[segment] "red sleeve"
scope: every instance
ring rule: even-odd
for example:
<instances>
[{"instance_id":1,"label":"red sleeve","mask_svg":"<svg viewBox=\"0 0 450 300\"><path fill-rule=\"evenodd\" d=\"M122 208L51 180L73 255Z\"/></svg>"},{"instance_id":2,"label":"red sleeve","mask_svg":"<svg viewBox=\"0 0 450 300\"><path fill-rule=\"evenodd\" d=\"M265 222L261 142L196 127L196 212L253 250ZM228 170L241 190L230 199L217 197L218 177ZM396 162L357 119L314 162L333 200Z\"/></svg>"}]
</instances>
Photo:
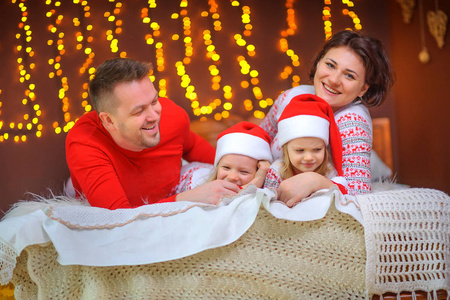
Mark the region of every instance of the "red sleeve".
<instances>
[{"instance_id":1,"label":"red sleeve","mask_svg":"<svg viewBox=\"0 0 450 300\"><path fill-rule=\"evenodd\" d=\"M198 162L214 164L215 150L207 141L197 134L193 132L189 129L185 141L183 148L183 158L190 162L196 161Z\"/></svg>"},{"instance_id":2,"label":"red sleeve","mask_svg":"<svg viewBox=\"0 0 450 300\"><path fill-rule=\"evenodd\" d=\"M67 162L71 173L71 177L74 182L74 189L82 191L92 206L100 207L109 209L128 208L132 207L128 200L126 195L118 178L115 170L109 158L99 149L85 144L74 142L68 142L66 146L67 148Z\"/></svg>"},{"instance_id":3,"label":"red sleeve","mask_svg":"<svg viewBox=\"0 0 450 300\"><path fill-rule=\"evenodd\" d=\"M158 201L154 203L159 203L174 202L176 201L176 198L177 194L173 195L167 198L159 200L160 201Z\"/></svg>"}]
</instances>

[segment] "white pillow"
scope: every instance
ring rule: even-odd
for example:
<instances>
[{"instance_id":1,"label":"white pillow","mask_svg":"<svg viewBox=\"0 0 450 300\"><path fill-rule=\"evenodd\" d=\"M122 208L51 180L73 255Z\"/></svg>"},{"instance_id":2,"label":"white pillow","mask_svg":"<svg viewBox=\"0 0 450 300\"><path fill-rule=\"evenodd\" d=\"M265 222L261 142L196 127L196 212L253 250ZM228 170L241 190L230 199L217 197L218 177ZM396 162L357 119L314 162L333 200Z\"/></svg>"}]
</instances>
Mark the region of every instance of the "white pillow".
<instances>
[{"instance_id":1,"label":"white pillow","mask_svg":"<svg viewBox=\"0 0 450 300\"><path fill-rule=\"evenodd\" d=\"M373 182L377 181L381 181L391 179L392 175L392 171L379 157L373 149L372 148L370 161L371 163L371 174L372 180Z\"/></svg>"}]
</instances>

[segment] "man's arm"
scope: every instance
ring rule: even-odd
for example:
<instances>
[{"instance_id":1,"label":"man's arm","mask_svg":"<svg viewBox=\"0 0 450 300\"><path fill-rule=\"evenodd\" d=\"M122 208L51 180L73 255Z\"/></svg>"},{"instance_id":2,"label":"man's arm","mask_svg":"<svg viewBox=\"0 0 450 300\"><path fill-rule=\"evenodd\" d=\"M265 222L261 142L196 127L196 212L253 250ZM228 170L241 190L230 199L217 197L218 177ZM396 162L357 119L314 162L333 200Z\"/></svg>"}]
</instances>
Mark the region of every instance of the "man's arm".
<instances>
[{"instance_id":1,"label":"man's arm","mask_svg":"<svg viewBox=\"0 0 450 300\"><path fill-rule=\"evenodd\" d=\"M101 207L109 209L128 208L132 208L122 187L114 168L108 158L102 151L86 145L73 143L68 148L67 161L73 177L74 184L79 186L92 206ZM238 193L240 189L236 184L220 180L218 180L199 186L194 189L157 201L157 203L179 201L188 201L215 204L219 203L223 197L232 196Z\"/></svg>"},{"instance_id":2,"label":"man's arm","mask_svg":"<svg viewBox=\"0 0 450 300\"><path fill-rule=\"evenodd\" d=\"M214 147L199 135L195 133L189 129L187 133L187 137L183 146L183 158L190 162L194 161L212 164L214 163L215 151Z\"/></svg>"},{"instance_id":3,"label":"man's arm","mask_svg":"<svg viewBox=\"0 0 450 300\"><path fill-rule=\"evenodd\" d=\"M239 186L234 183L222 180L214 180L214 181L206 183L195 188L181 193L176 196L176 201L186 201L206 203L217 205L222 198L225 197L236 195L240 190Z\"/></svg>"},{"instance_id":4,"label":"man's arm","mask_svg":"<svg viewBox=\"0 0 450 300\"><path fill-rule=\"evenodd\" d=\"M109 158L100 150L88 145L74 142L66 144L66 155L67 161L71 174L75 189L81 189L77 192L83 193L92 206L110 209L127 208L132 207L128 200L119 180L115 170Z\"/></svg>"}]
</instances>

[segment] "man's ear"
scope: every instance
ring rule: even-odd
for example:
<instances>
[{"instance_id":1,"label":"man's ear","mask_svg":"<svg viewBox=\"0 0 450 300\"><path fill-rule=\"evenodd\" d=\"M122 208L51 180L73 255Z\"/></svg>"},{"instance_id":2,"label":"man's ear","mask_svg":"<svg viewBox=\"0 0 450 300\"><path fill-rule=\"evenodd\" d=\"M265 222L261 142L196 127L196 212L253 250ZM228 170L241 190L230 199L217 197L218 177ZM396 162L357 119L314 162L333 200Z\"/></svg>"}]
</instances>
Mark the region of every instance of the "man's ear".
<instances>
[{"instance_id":1,"label":"man's ear","mask_svg":"<svg viewBox=\"0 0 450 300\"><path fill-rule=\"evenodd\" d=\"M100 112L99 115L100 120L101 120L104 127L109 131L114 131L115 129L114 122L110 115L106 112Z\"/></svg>"}]
</instances>

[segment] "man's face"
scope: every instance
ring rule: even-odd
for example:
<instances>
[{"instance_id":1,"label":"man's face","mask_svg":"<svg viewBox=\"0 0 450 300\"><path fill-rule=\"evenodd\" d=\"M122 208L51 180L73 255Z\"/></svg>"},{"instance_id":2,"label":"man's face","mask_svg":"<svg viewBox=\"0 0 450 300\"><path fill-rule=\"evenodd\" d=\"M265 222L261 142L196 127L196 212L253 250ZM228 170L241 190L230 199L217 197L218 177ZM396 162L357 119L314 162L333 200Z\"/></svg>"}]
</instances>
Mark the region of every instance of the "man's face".
<instances>
[{"instance_id":1,"label":"man's face","mask_svg":"<svg viewBox=\"0 0 450 300\"><path fill-rule=\"evenodd\" d=\"M161 105L158 100L158 93L150 79L146 77L139 81L135 81L118 84L114 90L114 94L116 105L115 111L107 114L111 123L105 126L108 130L117 144L121 147L128 150L137 152L157 145L160 141L159 123L161 112ZM105 125L105 120L102 116L101 118Z\"/></svg>"}]
</instances>

